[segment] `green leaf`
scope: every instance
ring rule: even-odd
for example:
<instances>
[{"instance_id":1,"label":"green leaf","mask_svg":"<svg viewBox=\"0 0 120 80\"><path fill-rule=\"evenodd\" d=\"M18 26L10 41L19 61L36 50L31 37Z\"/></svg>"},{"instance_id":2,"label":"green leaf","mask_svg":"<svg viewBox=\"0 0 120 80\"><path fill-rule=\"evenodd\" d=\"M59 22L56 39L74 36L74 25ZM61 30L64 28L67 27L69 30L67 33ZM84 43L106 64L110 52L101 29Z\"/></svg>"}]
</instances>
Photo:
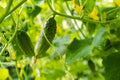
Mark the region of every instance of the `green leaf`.
<instances>
[{"instance_id":1,"label":"green leaf","mask_svg":"<svg viewBox=\"0 0 120 80\"><path fill-rule=\"evenodd\" d=\"M46 68L47 72L44 72L42 76L46 76L44 77L48 80L57 80L55 79L60 78L65 75L65 72L61 70L51 69L47 69Z\"/></svg>"},{"instance_id":2,"label":"green leaf","mask_svg":"<svg viewBox=\"0 0 120 80\"><path fill-rule=\"evenodd\" d=\"M68 64L73 62L77 60L81 57L85 57L86 56L90 53L91 53L93 46L92 48L91 42L92 44L92 39L91 38L82 40L77 40L76 37L68 47L68 50L66 56L66 60L68 63Z\"/></svg>"},{"instance_id":3,"label":"green leaf","mask_svg":"<svg viewBox=\"0 0 120 80\"><path fill-rule=\"evenodd\" d=\"M105 68L105 76L106 80L120 80L120 61L119 63L120 59L120 53L114 53L110 55L106 58L104 59L103 60L103 64Z\"/></svg>"},{"instance_id":4,"label":"green leaf","mask_svg":"<svg viewBox=\"0 0 120 80\"><path fill-rule=\"evenodd\" d=\"M34 6L30 5L26 7L26 10L28 15L33 18L37 16L41 10L41 7L40 7L36 5Z\"/></svg>"},{"instance_id":5,"label":"green leaf","mask_svg":"<svg viewBox=\"0 0 120 80\"><path fill-rule=\"evenodd\" d=\"M88 22L87 24L86 22L86 26L90 36L91 35L95 32L95 31L97 24L96 23L92 23Z\"/></svg>"},{"instance_id":6,"label":"green leaf","mask_svg":"<svg viewBox=\"0 0 120 80\"><path fill-rule=\"evenodd\" d=\"M66 45L67 45L71 42L70 37L70 35L66 35L64 36L60 37L62 36L56 38L56 39L53 40L53 44L57 47L57 51L55 50L51 52L53 52L51 56L51 58L58 59L60 58L60 56L64 55L65 52L67 47Z\"/></svg>"},{"instance_id":7,"label":"green leaf","mask_svg":"<svg viewBox=\"0 0 120 80\"><path fill-rule=\"evenodd\" d=\"M118 13L120 12L120 8L118 7L103 7L102 9L102 13L105 14L106 14L106 19L109 20L117 18Z\"/></svg>"},{"instance_id":8,"label":"green leaf","mask_svg":"<svg viewBox=\"0 0 120 80\"><path fill-rule=\"evenodd\" d=\"M44 76L45 80L56 80L58 78L63 78L61 77L65 76L66 72L65 71L65 66L63 62L58 60L52 60L48 59L46 60L45 58L43 62L40 61L39 63L41 63L38 65L42 66L40 68L40 75L43 76ZM44 63L45 60L46 63Z\"/></svg>"},{"instance_id":9,"label":"green leaf","mask_svg":"<svg viewBox=\"0 0 120 80\"><path fill-rule=\"evenodd\" d=\"M62 0L65 1L73 1L71 0Z\"/></svg>"},{"instance_id":10,"label":"green leaf","mask_svg":"<svg viewBox=\"0 0 120 80\"><path fill-rule=\"evenodd\" d=\"M45 0L33 0L37 3L44 1Z\"/></svg>"},{"instance_id":11,"label":"green leaf","mask_svg":"<svg viewBox=\"0 0 120 80\"><path fill-rule=\"evenodd\" d=\"M120 41L115 41L117 42L112 43L112 46L119 51L120 51Z\"/></svg>"},{"instance_id":12,"label":"green leaf","mask_svg":"<svg viewBox=\"0 0 120 80\"><path fill-rule=\"evenodd\" d=\"M0 17L0 19L3 14L5 10L4 8L0 6L0 12L1 10Z\"/></svg>"},{"instance_id":13,"label":"green leaf","mask_svg":"<svg viewBox=\"0 0 120 80\"><path fill-rule=\"evenodd\" d=\"M116 7L102 7L101 9L103 14L105 12L106 13L115 8Z\"/></svg>"},{"instance_id":14,"label":"green leaf","mask_svg":"<svg viewBox=\"0 0 120 80\"><path fill-rule=\"evenodd\" d=\"M81 1L85 3L82 4L85 4L84 8L85 6L85 11L90 12L88 13L92 12L93 9L95 5L96 1L97 0L83 0Z\"/></svg>"},{"instance_id":15,"label":"green leaf","mask_svg":"<svg viewBox=\"0 0 120 80\"><path fill-rule=\"evenodd\" d=\"M28 31L29 23L25 21L26 22L23 22L21 30L22 30L26 32Z\"/></svg>"},{"instance_id":16,"label":"green leaf","mask_svg":"<svg viewBox=\"0 0 120 80\"><path fill-rule=\"evenodd\" d=\"M93 43L92 43L94 47L98 47L102 45L104 41L105 40L104 35L106 31L106 28L102 27L100 28L99 29L93 40Z\"/></svg>"}]
</instances>

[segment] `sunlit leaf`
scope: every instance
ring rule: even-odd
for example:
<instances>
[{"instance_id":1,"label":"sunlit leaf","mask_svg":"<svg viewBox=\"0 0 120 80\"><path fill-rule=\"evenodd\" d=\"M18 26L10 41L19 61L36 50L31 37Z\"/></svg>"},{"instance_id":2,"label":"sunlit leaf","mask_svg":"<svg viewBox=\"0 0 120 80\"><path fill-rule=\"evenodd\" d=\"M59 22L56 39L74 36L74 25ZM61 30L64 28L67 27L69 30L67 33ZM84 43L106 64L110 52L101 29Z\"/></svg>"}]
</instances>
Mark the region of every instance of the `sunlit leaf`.
<instances>
[{"instance_id":1,"label":"sunlit leaf","mask_svg":"<svg viewBox=\"0 0 120 80\"><path fill-rule=\"evenodd\" d=\"M0 76L0 80L5 80L9 77L9 73L8 69L4 68L0 68L0 74L1 72Z\"/></svg>"},{"instance_id":2,"label":"sunlit leaf","mask_svg":"<svg viewBox=\"0 0 120 80\"><path fill-rule=\"evenodd\" d=\"M0 19L1 17L4 13L5 9L4 8L0 6L1 13L0 14Z\"/></svg>"},{"instance_id":3,"label":"sunlit leaf","mask_svg":"<svg viewBox=\"0 0 120 80\"><path fill-rule=\"evenodd\" d=\"M113 0L115 4L115 5L120 6L120 0Z\"/></svg>"}]
</instances>

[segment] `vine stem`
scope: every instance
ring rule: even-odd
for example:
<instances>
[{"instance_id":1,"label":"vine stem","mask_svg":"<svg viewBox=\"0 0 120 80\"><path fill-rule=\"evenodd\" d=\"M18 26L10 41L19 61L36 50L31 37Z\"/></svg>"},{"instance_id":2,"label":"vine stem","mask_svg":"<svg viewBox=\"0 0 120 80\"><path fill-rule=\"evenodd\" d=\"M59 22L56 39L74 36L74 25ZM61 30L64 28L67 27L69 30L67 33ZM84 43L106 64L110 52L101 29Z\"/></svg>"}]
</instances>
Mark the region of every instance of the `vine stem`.
<instances>
[{"instance_id":1,"label":"vine stem","mask_svg":"<svg viewBox=\"0 0 120 80\"><path fill-rule=\"evenodd\" d=\"M2 55L9 44L10 42L11 44L11 42L15 36L17 32L18 24L19 20L19 18L15 24L15 21L12 16L12 20L15 26L16 26L15 31L10 39L7 43L6 45L5 43L5 45L1 51L0 53L0 57ZM22 7L18 15L19 16L20 16L22 9ZM15 10L16 8L17 10L17 6L15 9L13 7L14 10L13 9L11 13ZM22 2L18 5L20 6L23 2ZM23 0L25 1L27 0Z\"/></svg>"},{"instance_id":2,"label":"vine stem","mask_svg":"<svg viewBox=\"0 0 120 80\"><path fill-rule=\"evenodd\" d=\"M55 48L55 49L57 53L61 60L61 56L60 53L56 47L49 41L43 29L43 34L47 42L48 42L51 47Z\"/></svg>"},{"instance_id":3,"label":"vine stem","mask_svg":"<svg viewBox=\"0 0 120 80\"><path fill-rule=\"evenodd\" d=\"M8 14L9 15L10 14L23 4L23 3L27 1L28 0L24 0L22 1L18 4L11 10L10 11Z\"/></svg>"},{"instance_id":4,"label":"vine stem","mask_svg":"<svg viewBox=\"0 0 120 80\"><path fill-rule=\"evenodd\" d=\"M7 43L6 45L5 43L5 45L1 51L0 53L0 57L2 55L9 44L13 39L15 37L17 30L18 22L18 20L16 24L15 22L12 18L14 25L15 23L16 29L15 27L15 31L10 39Z\"/></svg>"},{"instance_id":5,"label":"vine stem","mask_svg":"<svg viewBox=\"0 0 120 80\"><path fill-rule=\"evenodd\" d=\"M0 65L7 65L11 66L15 65L15 62L13 61L11 62L0 62Z\"/></svg>"},{"instance_id":6,"label":"vine stem","mask_svg":"<svg viewBox=\"0 0 120 80\"><path fill-rule=\"evenodd\" d=\"M112 20L102 21L98 21L90 19L86 17L82 17L72 16L61 13L58 12L53 9L49 2L49 0L47 0L47 3L52 12L57 15L69 18L73 19L82 20L84 22L99 23L102 24L106 23L115 22L119 20L120 20L120 18L117 18Z\"/></svg>"},{"instance_id":7,"label":"vine stem","mask_svg":"<svg viewBox=\"0 0 120 80\"><path fill-rule=\"evenodd\" d=\"M80 32L85 39L86 37L84 33L83 33L81 28L79 28L79 25L78 25L76 20L74 20L74 24L76 25L79 30L79 31L75 28L75 25L74 28L76 31L80 39L82 37L80 36L79 33L80 30ZM71 15L72 15L72 13L70 8L67 2L66 1L66 5Z\"/></svg>"},{"instance_id":8,"label":"vine stem","mask_svg":"<svg viewBox=\"0 0 120 80\"><path fill-rule=\"evenodd\" d=\"M13 0L9 0L8 4L6 8L5 12L0 19L0 23L2 23L2 22L8 13L12 4Z\"/></svg>"},{"instance_id":9,"label":"vine stem","mask_svg":"<svg viewBox=\"0 0 120 80\"><path fill-rule=\"evenodd\" d=\"M18 8L25 2L28 0L24 0L22 1L16 5L13 9L10 10L6 16L5 19L9 17L6 17L8 16Z\"/></svg>"}]
</instances>

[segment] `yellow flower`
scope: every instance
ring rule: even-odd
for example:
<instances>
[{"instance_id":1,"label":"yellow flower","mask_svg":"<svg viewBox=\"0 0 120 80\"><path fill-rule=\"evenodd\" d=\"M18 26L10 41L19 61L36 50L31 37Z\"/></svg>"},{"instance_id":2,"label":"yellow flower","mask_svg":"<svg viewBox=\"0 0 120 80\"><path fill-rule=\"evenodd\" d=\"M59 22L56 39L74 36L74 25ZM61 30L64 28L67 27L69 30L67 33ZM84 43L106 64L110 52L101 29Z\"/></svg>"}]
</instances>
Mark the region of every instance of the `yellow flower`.
<instances>
[{"instance_id":1,"label":"yellow flower","mask_svg":"<svg viewBox=\"0 0 120 80\"><path fill-rule=\"evenodd\" d=\"M78 5L75 5L74 8L75 11L80 12L82 11L83 7Z\"/></svg>"},{"instance_id":2,"label":"yellow flower","mask_svg":"<svg viewBox=\"0 0 120 80\"><path fill-rule=\"evenodd\" d=\"M98 14L98 10L94 7L93 11L90 13L89 17L93 18L95 20L99 20L99 17L97 16Z\"/></svg>"},{"instance_id":3,"label":"yellow flower","mask_svg":"<svg viewBox=\"0 0 120 80\"><path fill-rule=\"evenodd\" d=\"M81 12L83 8L83 6L79 6L77 3L77 0L73 0L74 10L78 12Z\"/></svg>"}]
</instances>

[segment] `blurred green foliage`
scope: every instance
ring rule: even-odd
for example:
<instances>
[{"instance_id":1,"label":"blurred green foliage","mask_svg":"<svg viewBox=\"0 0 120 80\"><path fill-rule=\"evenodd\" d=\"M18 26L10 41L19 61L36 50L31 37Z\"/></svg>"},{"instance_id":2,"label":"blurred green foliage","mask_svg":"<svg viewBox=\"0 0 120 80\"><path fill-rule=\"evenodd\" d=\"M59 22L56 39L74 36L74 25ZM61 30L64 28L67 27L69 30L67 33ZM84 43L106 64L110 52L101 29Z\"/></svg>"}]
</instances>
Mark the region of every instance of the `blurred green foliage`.
<instances>
[{"instance_id":1,"label":"blurred green foliage","mask_svg":"<svg viewBox=\"0 0 120 80\"><path fill-rule=\"evenodd\" d=\"M0 23L0 80L114 80L119 80L120 76L119 60L120 52L120 13L119 0L114 0L111 2L103 0L0 0L0 19L3 18ZM55 15L55 19L57 23L57 32L55 37L49 49L46 51L47 55L41 58L36 59L36 57L30 58L22 54L22 53L18 48L17 44L14 45L15 51L11 44L15 42L14 37L15 31L22 30L26 32L29 36L34 46L38 39L39 35L43 29L46 22L49 17ZM9 11L5 14L6 9L10 1L12 1ZM23 56L20 58L18 57Z\"/></svg>"}]
</instances>

